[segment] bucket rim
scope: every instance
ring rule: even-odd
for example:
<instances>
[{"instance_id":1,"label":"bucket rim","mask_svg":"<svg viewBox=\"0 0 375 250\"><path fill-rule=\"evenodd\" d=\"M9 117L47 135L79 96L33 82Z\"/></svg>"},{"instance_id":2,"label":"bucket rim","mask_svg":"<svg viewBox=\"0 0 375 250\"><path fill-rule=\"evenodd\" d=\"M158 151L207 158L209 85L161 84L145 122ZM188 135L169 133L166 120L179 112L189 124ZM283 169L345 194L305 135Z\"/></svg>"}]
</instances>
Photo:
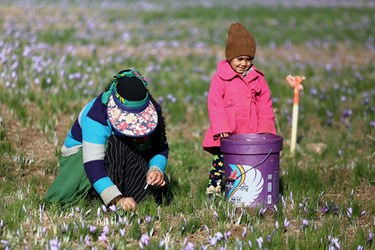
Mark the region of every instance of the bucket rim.
<instances>
[{"instance_id":1,"label":"bucket rim","mask_svg":"<svg viewBox=\"0 0 375 250\"><path fill-rule=\"evenodd\" d=\"M272 134L235 134L237 135L232 135L228 137L220 139L222 144L228 144L226 143L233 144L248 144L246 145L253 144L257 144L255 145L264 144L277 144L282 142L283 141L283 137L278 135Z\"/></svg>"}]
</instances>

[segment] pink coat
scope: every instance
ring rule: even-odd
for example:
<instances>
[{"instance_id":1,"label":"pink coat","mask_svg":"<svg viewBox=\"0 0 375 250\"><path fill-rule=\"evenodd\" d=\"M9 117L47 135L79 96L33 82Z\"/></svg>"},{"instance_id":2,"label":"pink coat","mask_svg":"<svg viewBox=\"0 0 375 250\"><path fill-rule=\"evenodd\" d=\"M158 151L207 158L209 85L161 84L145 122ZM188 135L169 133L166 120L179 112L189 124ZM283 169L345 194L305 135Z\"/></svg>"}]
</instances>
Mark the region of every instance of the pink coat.
<instances>
[{"instance_id":1,"label":"pink coat","mask_svg":"<svg viewBox=\"0 0 375 250\"><path fill-rule=\"evenodd\" d=\"M274 114L272 106L271 94L263 73L253 65L251 71L243 78L234 71L226 60L224 60L218 63L216 73L213 75L208 95L208 113L210 122L210 126L207 130L202 144L205 150L210 151L210 148L220 146L220 140L215 140L213 136L225 132L233 134L266 133L276 134L274 118Z\"/></svg>"}]
</instances>

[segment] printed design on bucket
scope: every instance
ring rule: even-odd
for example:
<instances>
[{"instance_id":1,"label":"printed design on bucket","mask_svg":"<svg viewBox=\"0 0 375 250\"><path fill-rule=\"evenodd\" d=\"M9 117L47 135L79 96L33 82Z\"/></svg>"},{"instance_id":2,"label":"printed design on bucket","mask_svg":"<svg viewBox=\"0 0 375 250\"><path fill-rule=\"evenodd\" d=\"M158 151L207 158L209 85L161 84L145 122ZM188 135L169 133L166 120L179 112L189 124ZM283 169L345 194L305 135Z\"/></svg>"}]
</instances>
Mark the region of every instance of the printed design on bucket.
<instances>
[{"instance_id":1,"label":"printed design on bucket","mask_svg":"<svg viewBox=\"0 0 375 250\"><path fill-rule=\"evenodd\" d=\"M230 186L230 190L228 191L227 198L235 203L244 203L248 205L252 204L259 196L263 189L264 180L260 171L256 169L249 165L241 165L229 164L231 169L231 173L228 178L234 180Z\"/></svg>"}]
</instances>

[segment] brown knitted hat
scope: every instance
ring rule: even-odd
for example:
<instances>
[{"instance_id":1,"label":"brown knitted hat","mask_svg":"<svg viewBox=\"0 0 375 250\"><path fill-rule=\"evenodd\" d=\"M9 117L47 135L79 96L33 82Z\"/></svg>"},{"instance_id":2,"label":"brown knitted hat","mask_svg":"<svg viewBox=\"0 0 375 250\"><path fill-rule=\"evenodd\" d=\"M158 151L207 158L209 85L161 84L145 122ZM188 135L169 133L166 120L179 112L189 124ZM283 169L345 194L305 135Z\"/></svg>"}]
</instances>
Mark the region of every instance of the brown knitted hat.
<instances>
[{"instance_id":1,"label":"brown knitted hat","mask_svg":"<svg viewBox=\"0 0 375 250\"><path fill-rule=\"evenodd\" d=\"M247 55L253 58L255 57L256 47L256 43L254 38L250 32L246 30L242 24L238 23L233 23L230 27L228 31L228 36L226 44L225 55L227 60L229 61L238 56Z\"/></svg>"}]
</instances>

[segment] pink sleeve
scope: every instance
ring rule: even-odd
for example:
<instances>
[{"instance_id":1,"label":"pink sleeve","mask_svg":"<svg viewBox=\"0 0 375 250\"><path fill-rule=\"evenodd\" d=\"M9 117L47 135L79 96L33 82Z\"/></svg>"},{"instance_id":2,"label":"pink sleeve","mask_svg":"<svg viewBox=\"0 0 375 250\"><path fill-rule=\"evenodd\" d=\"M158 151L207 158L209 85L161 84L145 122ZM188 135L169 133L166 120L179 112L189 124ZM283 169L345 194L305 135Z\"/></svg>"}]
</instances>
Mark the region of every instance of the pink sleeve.
<instances>
[{"instance_id":1,"label":"pink sleeve","mask_svg":"<svg viewBox=\"0 0 375 250\"><path fill-rule=\"evenodd\" d=\"M211 128L214 136L215 135L225 132L233 132L229 130L228 121L225 110L225 104L223 99L225 92L225 85L222 79L216 74L212 78L210 87L208 95L208 113L210 121Z\"/></svg>"}]
</instances>

